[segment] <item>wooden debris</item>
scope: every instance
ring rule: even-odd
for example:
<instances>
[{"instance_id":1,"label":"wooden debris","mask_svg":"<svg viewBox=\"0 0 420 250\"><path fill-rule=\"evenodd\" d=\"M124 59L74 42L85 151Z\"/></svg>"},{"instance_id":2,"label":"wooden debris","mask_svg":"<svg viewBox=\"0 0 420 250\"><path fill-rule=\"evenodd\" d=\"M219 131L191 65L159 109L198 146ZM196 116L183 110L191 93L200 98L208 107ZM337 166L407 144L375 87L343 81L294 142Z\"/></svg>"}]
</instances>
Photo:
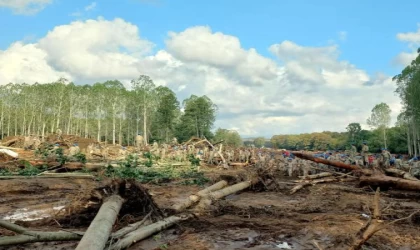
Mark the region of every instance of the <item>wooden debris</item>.
<instances>
[{"instance_id":1,"label":"wooden debris","mask_svg":"<svg viewBox=\"0 0 420 250\"><path fill-rule=\"evenodd\" d=\"M407 172L399 169L393 168L384 169L386 174L410 180L418 181L418 179Z\"/></svg>"},{"instance_id":2,"label":"wooden debris","mask_svg":"<svg viewBox=\"0 0 420 250\"><path fill-rule=\"evenodd\" d=\"M235 193L245 189L251 186L253 182L249 181L244 181L231 186L229 186L220 190L209 193L203 196L200 201L197 207L202 210L207 208L207 207L211 205L213 200L216 200Z\"/></svg>"},{"instance_id":3,"label":"wooden debris","mask_svg":"<svg viewBox=\"0 0 420 250\"><path fill-rule=\"evenodd\" d=\"M82 237L80 232L66 232L62 231L56 232L48 232L32 231L28 229L6 221L0 219L0 226L8 230L18 233L20 235L12 236L8 236L0 237L0 246L5 246L21 244L37 242L62 241L73 241L81 239Z\"/></svg>"},{"instance_id":4,"label":"wooden debris","mask_svg":"<svg viewBox=\"0 0 420 250\"><path fill-rule=\"evenodd\" d=\"M303 176L299 176L300 179L317 179L327 177L333 176L333 173L323 172L322 173L311 175Z\"/></svg>"},{"instance_id":5,"label":"wooden debris","mask_svg":"<svg viewBox=\"0 0 420 250\"><path fill-rule=\"evenodd\" d=\"M331 161L326 159L320 158L307 154L306 154L299 152L292 152L295 156L300 158L327 165L332 166L339 168L351 170L361 170L361 168L360 167L356 165L352 165L346 164L342 162L336 161Z\"/></svg>"},{"instance_id":6,"label":"wooden debris","mask_svg":"<svg viewBox=\"0 0 420 250\"><path fill-rule=\"evenodd\" d=\"M420 181L412 180L408 180L400 178L387 176L383 175L376 175L372 176L361 176L359 185L363 187L364 186L374 186L389 187L402 190L407 190L420 191Z\"/></svg>"},{"instance_id":7,"label":"wooden debris","mask_svg":"<svg viewBox=\"0 0 420 250\"><path fill-rule=\"evenodd\" d=\"M295 193L301 189L307 186L314 185L319 183L323 183L334 182L341 180L337 178L332 177L334 178L329 178L314 180L309 180L304 182L297 185L293 188L291 189L290 194L294 194Z\"/></svg>"},{"instance_id":8,"label":"wooden debris","mask_svg":"<svg viewBox=\"0 0 420 250\"><path fill-rule=\"evenodd\" d=\"M188 220L194 216L190 214L180 216L173 216L169 217L157 222L141 228L131 232L122 238L108 249L114 250L118 250L127 248L133 244L137 242L147 238L152 235L161 231L175 224L184 220Z\"/></svg>"},{"instance_id":9,"label":"wooden debris","mask_svg":"<svg viewBox=\"0 0 420 250\"><path fill-rule=\"evenodd\" d=\"M83 250L87 249L92 250L103 250L106 244L111 233L112 227L115 221L124 201L119 195L112 195L104 202L99 211L90 225L77 247L76 250Z\"/></svg>"},{"instance_id":10,"label":"wooden debris","mask_svg":"<svg viewBox=\"0 0 420 250\"><path fill-rule=\"evenodd\" d=\"M202 197L210 193L211 192L222 189L223 188L228 184L226 181L222 180L200 191L195 195L191 195L185 202L179 204L175 204L173 207L174 210L178 213L182 211L183 211L189 207L191 207L194 203L198 202L201 198Z\"/></svg>"}]
</instances>

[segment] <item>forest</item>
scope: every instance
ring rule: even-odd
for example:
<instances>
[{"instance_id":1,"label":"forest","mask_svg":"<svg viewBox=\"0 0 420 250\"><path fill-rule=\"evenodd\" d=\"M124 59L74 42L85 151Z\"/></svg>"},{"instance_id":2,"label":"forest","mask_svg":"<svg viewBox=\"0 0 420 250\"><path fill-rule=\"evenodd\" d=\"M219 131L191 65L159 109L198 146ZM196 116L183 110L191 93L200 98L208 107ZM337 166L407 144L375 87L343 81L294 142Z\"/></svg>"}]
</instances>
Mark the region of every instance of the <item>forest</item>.
<instances>
[{"instance_id":1,"label":"forest","mask_svg":"<svg viewBox=\"0 0 420 250\"><path fill-rule=\"evenodd\" d=\"M106 141L113 144L133 145L135 135L140 133L149 141L170 141L174 136L183 141L187 140L192 136L212 136L211 129L215 120L217 107L207 96L198 96L192 95L180 103L172 90L164 86L156 86L150 76L142 75L137 79L132 80L130 90L117 80L107 81L90 85L77 85L64 79L52 83L16 84L0 85L0 140L7 136L28 135L39 135L43 137L49 133L54 133L58 128L65 134L72 134L88 138L94 138L101 142Z\"/></svg>"}]
</instances>

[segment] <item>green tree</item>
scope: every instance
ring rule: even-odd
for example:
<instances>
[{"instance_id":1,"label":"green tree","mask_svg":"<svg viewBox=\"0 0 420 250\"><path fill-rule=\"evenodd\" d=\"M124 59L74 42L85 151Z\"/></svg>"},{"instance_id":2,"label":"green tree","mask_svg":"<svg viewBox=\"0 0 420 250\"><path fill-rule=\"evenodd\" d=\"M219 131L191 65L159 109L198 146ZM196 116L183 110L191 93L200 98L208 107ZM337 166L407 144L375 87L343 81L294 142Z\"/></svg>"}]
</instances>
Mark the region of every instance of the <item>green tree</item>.
<instances>
[{"instance_id":1,"label":"green tree","mask_svg":"<svg viewBox=\"0 0 420 250\"><path fill-rule=\"evenodd\" d=\"M371 116L367 119L367 124L372 127L378 129L382 130L383 136L383 142L385 147L387 147L387 143L386 130L390 123L391 119L391 110L387 104L385 103L381 103L376 105L375 106L372 110Z\"/></svg>"},{"instance_id":2,"label":"green tree","mask_svg":"<svg viewBox=\"0 0 420 250\"><path fill-rule=\"evenodd\" d=\"M253 142L255 146L256 147L260 148L264 146L266 141L264 137L258 137L256 138L255 138Z\"/></svg>"},{"instance_id":3,"label":"green tree","mask_svg":"<svg viewBox=\"0 0 420 250\"><path fill-rule=\"evenodd\" d=\"M214 142L218 142L223 140L224 144L227 145L231 146L238 147L243 145L243 142L238 132L234 130L230 130L218 128L215 133L215 135L213 139Z\"/></svg>"},{"instance_id":4,"label":"green tree","mask_svg":"<svg viewBox=\"0 0 420 250\"><path fill-rule=\"evenodd\" d=\"M180 118L180 122L177 128L177 137L179 141L185 141L194 136L201 137L199 138L205 137L209 139L213 136L211 132L215 119L216 115L217 107L207 96L202 96L200 97L193 95L187 99L183 101L184 111Z\"/></svg>"},{"instance_id":5,"label":"green tree","mask_svg":"<svg viewBox=\"0 0 420 250\"><path fill-rule=\"evenodd\" d=\"M149 119L154 108L156 104L157 99L156 101L155 85L153 81L149 76L145 75L140 75L139 78L131 81L132 87L136 95L139 108L142 112L143 126L143 137L146 146L148 144L149 128L148 130Z\"/></svg>"},{"instance_id":6,"label":"green tree","mask_svg":"<svg viewBox=\"0 0 420 250\"><path fill-rule=\"evenodd\" d=\"M361 127L360 123L350 123L346 128L349 137L349 141L355 143L359 142L360 138Z\"/></svg>"},{"instance_id":7,"label":"green tree","mask_svg":"<svg viewBox=\"0 0 420 250\"><path fill-rule=\"evenodd\" d=\"M159 134L159 138L164 139L167 143L173 134L176 120L179 115L179 102L176 97L174 92L168 88L160 86L156 88L156 92L159 100L156 112L156 126Z\"/></svg>"}]
</instances>

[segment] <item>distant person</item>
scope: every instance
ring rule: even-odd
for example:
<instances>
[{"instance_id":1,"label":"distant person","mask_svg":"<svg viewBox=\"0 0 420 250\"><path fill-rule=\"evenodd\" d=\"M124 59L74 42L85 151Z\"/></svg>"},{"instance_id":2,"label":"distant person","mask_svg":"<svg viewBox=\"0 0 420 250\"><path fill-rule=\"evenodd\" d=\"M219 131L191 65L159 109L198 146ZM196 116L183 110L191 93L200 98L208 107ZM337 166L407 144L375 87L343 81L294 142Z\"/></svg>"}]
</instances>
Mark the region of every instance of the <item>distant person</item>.
<instances>
[{"instance_id":1,"label":"distant person","mask_svg":"<svg viewBox=\"0 0 420 250\"><path fill-rule=\"evenodd\" d=\"M140 134L142 133L138 133L135 138L136 146L138 151L140 151L143 145L144 141L144 139L142 135Z\"/></svg>"},{"instance_id":2,"label":"distant person","mask_svg":"<svg viewBox=\"0 0 420 250\"><path fill-rule=\"evenodd\" d=\"M58 140L62 140L62 130L58 128L56 131L57 136Z\"/></svg>"},{"instance_id":3,"label":"distant person","mask_svg":"<svg viewBox=\"0 0 420 250\"><path fill-rule=\"evenodd\" d=\"M356 158L357 150L357 149L354 142L353 144L352 142L351 147L350 154L350 158L351 164L354 164L356 161L355 156Z\"/></svg>"},{"instance_id":4,"label":"distant person","mask_svg":"<svg viewBox=\"0 0 420 250\"><path fill-rule=\"evenodd\" d=\"M364 140L362 148L361 153L363 160L364 165L366 168L369 164L369 147L367 146L367 142L365 141Z\"/></svg>"}]
</instances>

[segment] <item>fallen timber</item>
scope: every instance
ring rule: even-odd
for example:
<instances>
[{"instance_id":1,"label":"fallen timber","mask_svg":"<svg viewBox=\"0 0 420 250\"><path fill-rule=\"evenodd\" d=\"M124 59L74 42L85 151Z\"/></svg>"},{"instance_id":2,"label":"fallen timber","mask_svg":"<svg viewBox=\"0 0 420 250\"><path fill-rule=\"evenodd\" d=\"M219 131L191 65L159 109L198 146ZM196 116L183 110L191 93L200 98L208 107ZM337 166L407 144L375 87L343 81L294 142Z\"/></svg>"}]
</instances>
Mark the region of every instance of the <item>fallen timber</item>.
<instances>
[{"instance_id":1,"label":"fallen timber","mask_svg":"<svg viewBox=\"0 0 420 250\"><path fill-rule=\"evenodd\" d=\"M371 169L363 169L356 165L351 165L336 161L332 161L325 159L315 157L311 155L306 154L299 152L291 152L297 157L307 160L339 168L350 170L361 173L361 175L359 178L359 187L368 186L373 186L388 187L401 190L414 191L420 191L420 180L414 180L413 178L407 179L407 174L405 176L398 171L399 176L404 177L404 180L403 178L387 176L382 173L370 170ZM390 173L395 174L396 171L390 170L385 170L386 173Z\"/></svg>"},{"instance_id":2,"label":"fallen timber","mask_svg":"<svg viewBox=\"0 0 420 250\"><path fill-rule=\"evenodd\" d=\"M320 158L307 154L306 154L299 152L293 152L291 153L297 157L307 160L309 160L317 163L321 163L326 165L333 166L339 168L350 170L361 170L361 168L360 167L356 165L352 165L346 164L342 162L336 161L331 161L326 159Z\"/></svg>"}]
</instances>

